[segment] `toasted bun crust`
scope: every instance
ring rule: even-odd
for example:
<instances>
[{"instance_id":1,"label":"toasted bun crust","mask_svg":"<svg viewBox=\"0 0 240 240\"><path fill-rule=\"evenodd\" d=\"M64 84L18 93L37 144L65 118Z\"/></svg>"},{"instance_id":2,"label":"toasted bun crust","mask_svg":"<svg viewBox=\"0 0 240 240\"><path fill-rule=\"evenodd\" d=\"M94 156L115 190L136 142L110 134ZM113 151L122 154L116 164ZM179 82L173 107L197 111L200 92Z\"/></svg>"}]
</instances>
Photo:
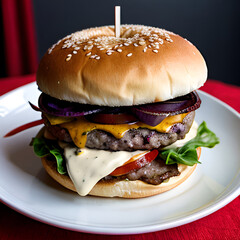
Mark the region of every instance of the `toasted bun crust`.
<instances>
[{"instance_id":1,"label":"toasted bun crust","mask_svg":"<svg viewBox=\"0 0 240 240\"><path fill-rule=\"evenodd\" d=\"M181 172L180 176L173 177L169 179L169 180L158 185L153 185L145 183L139 180L135 181L110 181L98 182L90 192L89 195L105 197L110 197L133 198L141 198L156 195L164 192L174 188L186 180L192 173L195 169L197 164L191 167L184 165L179 165L178 167L180 172ZM44 167L47 172L52 178L63 186L71 190L77 192L70 178L66 175L62 175L57 172L56 167L57 169L56 162L43 157L42 159L42 163Z\"/></svg>"},{"instance_id":2,"label":"toasted bun crust","mask_svg":"<svg viewBox=\"0 0 240 240\"><path fill-rule=\"evenodd\" d=\"M120 38L114 37L114 27L109 26L86 29L72 34L64 38L50 48L41 60L37 74L37 83L41 91L51 96L59 99L82 103L113 106L135 105L168 100L180 96L187 94L192 91L197 89L203 85L207 77L207 69L206 64L201 54L190 42L176 34L157 28L149 27L138 25L122 25Z\"/></svg>"}]
</instances>

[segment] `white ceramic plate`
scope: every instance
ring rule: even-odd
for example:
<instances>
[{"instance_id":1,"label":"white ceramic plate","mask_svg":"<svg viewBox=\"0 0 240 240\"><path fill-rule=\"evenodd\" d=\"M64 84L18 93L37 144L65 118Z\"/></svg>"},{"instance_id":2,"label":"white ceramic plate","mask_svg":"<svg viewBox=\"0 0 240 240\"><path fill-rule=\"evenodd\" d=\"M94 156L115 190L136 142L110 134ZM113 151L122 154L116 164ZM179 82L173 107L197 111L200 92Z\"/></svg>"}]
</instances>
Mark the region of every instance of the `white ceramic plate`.
<instances>
[{"instance_id":1,"label":"white ceramic plate","mask_svg":"<svg viewBox=\"0 0 240 240\"><path fill-rule=\"evenodd\" d=\"M224 206L240 194L240 163L239 159L240 153L240 118L238 113L223 103L205 93L201 92L202 106L197 112L196 120L200 123L205 120L209 128L215 132L222 142L213 149L203 149L201 159L202 163L188 180L176 188L160 195L142 199L109 199L94 197L81 197L74 193L63 188L53 181L44 171L39 160L34 154L32 149L29 145L32 137L36 134L40 127L33 128L6 139L1 136L20 125L40 118L40 113L33 111L26 102L30 101L36 105L39 93L34 82L0 97L0 198L2 202L25 215L43 222L59 227L77 231L106 234L124 234L143 233L171 228L194 221L208 215Z\"/></svg>"}]
</instances>

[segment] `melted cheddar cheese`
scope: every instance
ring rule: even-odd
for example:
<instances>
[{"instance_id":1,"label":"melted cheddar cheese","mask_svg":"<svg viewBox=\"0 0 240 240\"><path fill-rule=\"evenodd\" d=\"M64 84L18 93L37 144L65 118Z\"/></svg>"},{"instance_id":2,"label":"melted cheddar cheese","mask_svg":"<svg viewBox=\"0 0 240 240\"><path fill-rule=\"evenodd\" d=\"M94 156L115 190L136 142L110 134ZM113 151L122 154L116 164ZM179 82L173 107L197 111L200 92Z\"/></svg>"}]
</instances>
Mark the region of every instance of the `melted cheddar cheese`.
<instances>
[{"instance_id":1,"label":"melted cheddar cheese","mask_svg":"<svg viewBox=\"0 0 240 240\"><path fill-rule=\"evenodd\" d=\"M159 131L157 132L167 133L171 126L174 124L182 122L184 118L188 113L184 113L186 114L181 114L173 116L170 116L164 119L161 123L154 127L148 125L140 122L133 124L121 124L113 125L93 123L86 120L85 118L81 117L69 122L64 122L62 117L59 121L60 126L67 129L75 145L82 149L85 146L87 138L87 134L91 131L96 129L105 131L111 133L115 137L119 139L123 137L126 131L130 129L146 128L152 130ZM52 116L48 115L46 116L51 124L57 124L57 120L56 117L52 118Z\"/></svg>"},{"instance_id":2,"label":"melted cheddar cheese","mask_svg":"<svg viewBox=\"0 0 240 240\"><path fill-rule=\"evenodd\" d=\"M47 118L51 124L52 125L56 125L64 123L73 121L75 119L72 117L63 117L55 116L44 113L44 114Z\"/></svg>"}]
</instances>

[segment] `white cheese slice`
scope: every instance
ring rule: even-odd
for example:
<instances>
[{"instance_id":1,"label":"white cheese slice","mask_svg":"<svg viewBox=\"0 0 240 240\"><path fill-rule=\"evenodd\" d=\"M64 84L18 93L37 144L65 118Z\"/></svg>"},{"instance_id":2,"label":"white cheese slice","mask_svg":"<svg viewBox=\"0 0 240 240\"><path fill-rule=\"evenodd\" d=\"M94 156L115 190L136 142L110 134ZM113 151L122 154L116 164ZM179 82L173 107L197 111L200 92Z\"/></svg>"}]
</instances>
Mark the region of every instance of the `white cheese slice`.
<instances>
[{"instance_id":1,"label":"white cheese slice","mask_svg":"<svg viewBox=\"0 0 240 240\"><path fill-rule=\"evenodd\" d=\"M67 170L70 177L79 195L83 196L87 195L98 181L112 172L118 167L123 165L123 164L134 156L140 154L144 155L147 151L136 151L132 152L122 151L113 152L102 150L91 149L85 148L81 149L81 155L75 155L76 148L72 147L69 145L63 145L64 150L64 154L66 161ZM172 148L181 147L187 142L196 136L198 126L195 120L189 132L183 140L179 140L164 149Z\"/></svg>"},{"instance_id":2,"label":"white cheese slice","mask_svg":"<svg viewBox=\"0 0 240 240\"><path fill-rule=\"evenodd\" d=\"M70 177L79 195L83 196L87 195L98 181L112 172L118 167L122 165L131 158L135 155L140 154L146 153L146 151L136 151L132 152L122 151L113 152L102 150L98 150L85 148L81 149L81 155L75 155L76 148L70 147L69 146L64 148L64 153L66 161L67 170Z\"/></svg>"}]
</instances>

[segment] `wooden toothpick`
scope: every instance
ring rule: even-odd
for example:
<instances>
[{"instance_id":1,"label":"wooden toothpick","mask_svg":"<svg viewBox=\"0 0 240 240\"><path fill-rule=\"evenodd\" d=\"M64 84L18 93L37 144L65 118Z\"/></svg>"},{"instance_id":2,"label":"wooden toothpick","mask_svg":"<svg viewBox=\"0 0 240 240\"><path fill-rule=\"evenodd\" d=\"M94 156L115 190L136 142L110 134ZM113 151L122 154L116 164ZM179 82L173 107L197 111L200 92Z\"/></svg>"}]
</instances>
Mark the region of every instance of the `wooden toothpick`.
<instances>
[{"instance_id":1,"label":"wooden toothpick","mask_svg":"<svg viewBox=\"0 0 240 240\"><path fill-rule=\"evenodd\" d=\"M120 26L121 22L120 19L121 21L120 10L120 6L115 6L115 37L119 38L120 36Z\"/></svg>"}]
</instances>

